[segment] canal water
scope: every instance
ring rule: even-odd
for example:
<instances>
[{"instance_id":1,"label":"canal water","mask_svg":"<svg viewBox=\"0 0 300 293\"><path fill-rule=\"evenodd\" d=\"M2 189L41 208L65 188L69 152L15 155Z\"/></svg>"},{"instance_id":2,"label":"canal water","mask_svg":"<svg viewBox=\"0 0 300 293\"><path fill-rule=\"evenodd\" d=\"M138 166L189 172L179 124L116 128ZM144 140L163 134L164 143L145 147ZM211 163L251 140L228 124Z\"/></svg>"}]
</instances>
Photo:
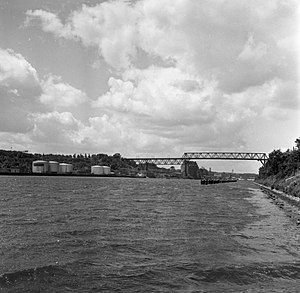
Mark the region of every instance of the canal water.
<instances>
[{"instance_id":1,"label":"canal water","mask_svg":"<svg viewBox=\"0 0 300 293\"><path fill-rule=\"evenodd\" d=\"M299 292L300 276L300 230L295 221L269 199L252 182L242 181L234 183L201 186L197 180L176 180L108 178L40 177L26 177L0 176L0 292Z\"/></svg>"}]
</instances>

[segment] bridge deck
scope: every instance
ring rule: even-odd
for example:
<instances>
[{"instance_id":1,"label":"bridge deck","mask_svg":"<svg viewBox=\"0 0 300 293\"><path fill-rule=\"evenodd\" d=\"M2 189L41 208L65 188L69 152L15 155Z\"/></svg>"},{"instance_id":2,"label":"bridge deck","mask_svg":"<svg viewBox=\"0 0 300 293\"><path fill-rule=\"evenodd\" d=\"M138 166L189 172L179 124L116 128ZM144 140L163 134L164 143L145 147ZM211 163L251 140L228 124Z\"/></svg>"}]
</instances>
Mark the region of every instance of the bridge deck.
<instances>
[{"instance_id":1,"label":"bridge deck","mask_svg":"<svg viewBox=\"0 0 300 293\"><path fill-rule=\"evenodd\" d=\"M158 165L180 165L184 162L192 159L199 160L251 160L260 161L263 165L269 157L264 153L242 152L185 152L182 157L178 158L127 158L128 160L132 160L139 164L152 163Z\"/></svg>"}]
</instances>

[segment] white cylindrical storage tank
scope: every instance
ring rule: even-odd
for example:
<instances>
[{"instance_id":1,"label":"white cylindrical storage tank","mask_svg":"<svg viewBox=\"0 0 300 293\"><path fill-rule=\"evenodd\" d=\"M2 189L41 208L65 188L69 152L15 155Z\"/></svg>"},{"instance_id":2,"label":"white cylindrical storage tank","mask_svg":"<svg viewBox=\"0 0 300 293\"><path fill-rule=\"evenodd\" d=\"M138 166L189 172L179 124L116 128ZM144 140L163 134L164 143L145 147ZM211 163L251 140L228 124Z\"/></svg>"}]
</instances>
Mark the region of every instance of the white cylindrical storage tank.
<instances>
[{"instance_id":1,"label":"white cylindrical storage tank","mask_svg":"<svg viewBox=\"0 0 300 293\"><path fill-rule=\"evenodd\" d=\"M32 166L32 172L35 173L47 173L49 169L49 163L46 161L40 160L36 160L38 161L33 161Z\"/></svg>"},{"instance_id":2,"label":"white cylindrical storage tank","mask_svg":"<svg viewBox=\"0 0 300 293\"><path fill-rule=\"evenodd\" d=\"M106 166L103 166L104 171L104 175L105 173L106 175L110 174L110 167Z\"/></svg>"},{"instance_id":3,"label":"white cylindrical storage tank","mask_svg":"<svg viewBox=\"0 0 300 293\"><path fill-rule=\"evenodd\" d=\"M91 166L91 174L100 175L104 174L104 171L103 166L95 165L96 166Z\"/></svg>"},{"instance_id":4,"label":"white cylindrical storage tank","mask_svg":"<svg viewBox=\"0 0 300 293\"><path fill-rule=\"evenodd\" d=\"M67 165L69 164L64 163L60 163L59 166L59 173L67 173Z\"/></svg>"},{"instance_id":5,"label":"white cylindrical storage tank","mask_svg":"<svg viewBox=\"0 0 300 293\"><path fill-rule=\"evenodd\" d=\"M71 164L67 164L67 173L72 173L73 171L73 165Z\"/></svg>"},{"instance_id":6,"label":"white cylindrical storage tank","mask_svg":"<svg viewBox=\"0 0 300 293\"><path fill-rule=\"evenodd\" d=\"M55 161L49 161L49 172L52 173L58 173L59 171L59 163Z\"/></svg>"},{"instance_id":7,"label":"white cylindrical storage tank","mask_svg":"<svg viewBox=\"0 0 300 293\"><path fill-rule=\"evenodd\" d=\"M59 166L59 173L72 173L73 169L73 165L71 164L64 163L60 163Z\"/></svg>"}]
</instances>

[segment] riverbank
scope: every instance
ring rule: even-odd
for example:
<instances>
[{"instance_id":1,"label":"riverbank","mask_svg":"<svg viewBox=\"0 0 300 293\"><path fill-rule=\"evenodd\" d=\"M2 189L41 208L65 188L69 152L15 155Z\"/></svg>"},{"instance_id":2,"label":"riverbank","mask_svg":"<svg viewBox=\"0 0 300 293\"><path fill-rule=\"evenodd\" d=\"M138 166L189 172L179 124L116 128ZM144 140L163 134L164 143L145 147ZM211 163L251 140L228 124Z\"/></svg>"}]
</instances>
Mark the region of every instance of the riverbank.
<instances>
[{"instance_id":1,"label":"riverbank","mask_svg":"<svg viewBox=\"0 0 300 293\"><path fill-rule=\"evenodd\" d=\"M274 203L276 205L285 212L288 217L295 221L297 225L300 225L300 197L291 195L282 191L278 190L275 190L274 188L260 184L256 182L254 183L259 186L263 193L265 193Z\"/></svg>"},{"instance_id":2,"label":"riverbank","mask_svg":"<svg viewBox=\"0 0 300 293\"><path fill-rule=\"evenodd\" d=\"M42 177L104 177L119 178L119 177L126 178L146 178L144 177L127 175L105 174L92 174L72 173L20 173L4 172L0 172L0 176L23 176Z\"/></svg>"},{"instance_id":3,"label":"riverbank","mask_svg":"<svg viewBox=\"0 0 300 293\"><path fill-rule=\"evenodd\" d=\"M271 190L275 190L278 192L283 192L286 194L291 195L291 196L300 198L300 175L299 173L294 176L284 179L276 179L274 175L274 177L270 177L263 179L259 179L255 181L260 184L270 188Z\"/></svg>"},{"instance_id":4,"label":"riverbank","mask_svg":"<svg viewBox=\"0 0 300 293\"><path fill-rule=\"evenodd\" d=\"M263 185L258 183L254 183L257 184L261 189L261 190L271 198L274 199L281 199L286 201L300 208L300 197L294 196L279 190L275 190L268 186Z\"/></svg>"}]
</instances>

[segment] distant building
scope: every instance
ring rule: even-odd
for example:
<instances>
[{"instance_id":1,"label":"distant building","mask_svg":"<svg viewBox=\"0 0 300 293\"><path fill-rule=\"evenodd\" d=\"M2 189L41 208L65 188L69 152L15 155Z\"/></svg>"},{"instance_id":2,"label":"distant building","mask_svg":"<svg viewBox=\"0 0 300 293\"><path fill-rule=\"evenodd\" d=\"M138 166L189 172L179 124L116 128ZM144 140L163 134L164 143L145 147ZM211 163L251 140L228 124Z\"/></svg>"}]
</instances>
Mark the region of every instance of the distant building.
<instances>
[{"instance_id":1,"label":"distant building","mask_svg":"<svg viewBox=\"0 0 300 293\"><path fill-rule=\"evenodd\" d=\"M48 161L39 160L37 161L33 161L32 166L32 172L35 173L47 173L49 169L49 165Z\"/></svg>"},{"instance_id":2,"label":"distant building","mask_svg":"<svg viewBox=\"0 0 300 293\"><path fill-rule=\"evenodd\" d=\"M181 171L183 175L183 177L188 178L195 179L199 179L200 177L198 164L194 161L187 161L181 165Z\"/></svg>"}]
</instances>

